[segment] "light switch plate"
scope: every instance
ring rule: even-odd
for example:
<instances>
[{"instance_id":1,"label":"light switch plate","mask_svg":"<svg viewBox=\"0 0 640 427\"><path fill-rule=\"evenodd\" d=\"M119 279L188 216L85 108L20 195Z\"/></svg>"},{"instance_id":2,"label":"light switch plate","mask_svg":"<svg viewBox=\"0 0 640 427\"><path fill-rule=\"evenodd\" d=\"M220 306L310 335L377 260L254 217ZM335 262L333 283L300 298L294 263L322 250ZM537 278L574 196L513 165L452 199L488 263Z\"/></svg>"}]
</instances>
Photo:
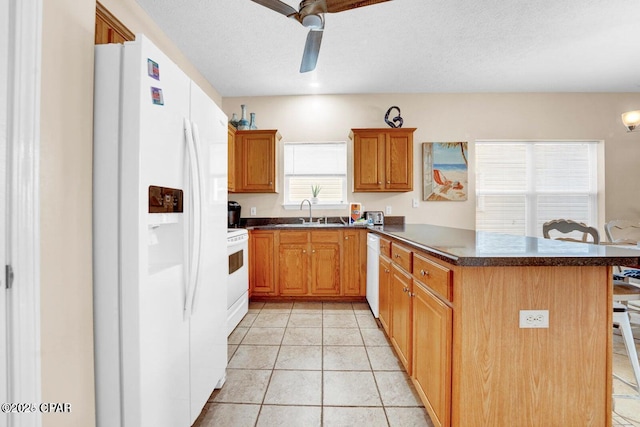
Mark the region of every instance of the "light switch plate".
<instances>
[{"instance_id":1,"label":"light switch plate","mask_svg":"<svg viewBox=\"0 0 640 427\"><path fill-rule=\"evenodd\" d=\"M413 198L412 201L412 207L415 208L419 208L419 199L417 198Z\"/></svg>"},{"instance_id":2,"label":"light switch plate","mask_svg":"<svg viewBox=\"0 0 640 427\"><path fill-rule=\"evenodd\" d=\"M250 215L252 216L256 216L257 214L257 208L255 207L251 207L250 210Z\"/></svg>"},{"instance_id":3,"label":"light switch plate","mask_svg":"<svg viewBox=\"0 0 640 427\"><path fill-rule=\"evenodd\" d=\"M386 206L385 209L385 215L391 215L392 211L392 206Z\"/></svg>"}]
</instances>

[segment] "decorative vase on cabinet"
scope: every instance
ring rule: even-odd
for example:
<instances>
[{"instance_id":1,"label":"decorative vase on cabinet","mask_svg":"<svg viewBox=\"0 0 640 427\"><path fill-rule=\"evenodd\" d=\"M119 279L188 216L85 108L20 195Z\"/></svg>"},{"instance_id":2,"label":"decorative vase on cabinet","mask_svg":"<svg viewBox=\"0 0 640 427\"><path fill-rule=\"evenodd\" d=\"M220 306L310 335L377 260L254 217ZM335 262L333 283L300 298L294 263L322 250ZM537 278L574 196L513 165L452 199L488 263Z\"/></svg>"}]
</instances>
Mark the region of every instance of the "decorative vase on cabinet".
<instances>
[{"instance_id":1,"label":"decorative vase on cabinet","mask_svg":"<svg viewBox=\"0 0 640 427\"><path fill-rule=\"evenodd\" d=\"M241 107L241 118L239 122L238 123L237 129L240 130L249 130L249 122L247 119L247 114L246 105L242 104Z\"/></svg>"}]
</instances>

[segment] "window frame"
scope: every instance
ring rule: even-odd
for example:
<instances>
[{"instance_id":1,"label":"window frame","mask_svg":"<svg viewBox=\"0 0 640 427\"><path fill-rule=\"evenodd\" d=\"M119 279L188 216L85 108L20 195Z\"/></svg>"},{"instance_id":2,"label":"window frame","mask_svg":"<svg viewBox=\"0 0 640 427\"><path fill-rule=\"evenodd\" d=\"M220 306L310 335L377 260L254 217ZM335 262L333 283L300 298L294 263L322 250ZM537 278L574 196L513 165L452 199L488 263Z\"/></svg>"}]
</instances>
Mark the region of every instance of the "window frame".
<instances>
[{"instance_id":1,"label":"window frame","mask_svg":"<svg viewBox=\"0 0 640 427\"><path fill-rule=\"evenodd\" d=\"M474 149L481 145L526 145L526 190L483 190L480 186L481 180L478 176L482 173L478 164L478 152L475 153L475 168L476 182L475 195L476 199L475 218L475 228L479 231L491 231L479 227L479 215L482 196L505 195L522 196L525 201L524 227L526 236L542 237L542 229L538 219L538 205L540 196L567 195L565 196L575 195L588 196L589 202L588 225L601 228L604 209L604 141L595 139L568 140L564 139L526 140L476 140ZM535 191L535 153L534 148L536 144L545 145L578 144L588 144L590 151L588 155L593 162L594 171L590 174L589 190L585 191ZM512 231L493 231L514 234Z\"/></svg>"},{"instance_id":2,"label":"window frame","mask_svg":"<svg viewBox=\"0 0 640 427\"><path fill-rule=\"evenodd\" d=\"M343 198L342 202L334 201L324 202L320 199L317 204L313 204L313 210L343 209L349 207L348 196L348 182L349 178L348 157L348 148L347 141L288 141L283 143L282 151L283 153L283 203L282 205L285 210L296 210L300 209L301 203L295 202L289 200L289 185L290 177L294 176L299 177L305 177L324 176L329 177L333 176L343 178L342 183L342 192ZM342 145L344 148L344 174L327 174L323 175L313 174L287 174L286 156L286 145L304 145L306 144L312 145Z\"/></svg>"}]
</instances>

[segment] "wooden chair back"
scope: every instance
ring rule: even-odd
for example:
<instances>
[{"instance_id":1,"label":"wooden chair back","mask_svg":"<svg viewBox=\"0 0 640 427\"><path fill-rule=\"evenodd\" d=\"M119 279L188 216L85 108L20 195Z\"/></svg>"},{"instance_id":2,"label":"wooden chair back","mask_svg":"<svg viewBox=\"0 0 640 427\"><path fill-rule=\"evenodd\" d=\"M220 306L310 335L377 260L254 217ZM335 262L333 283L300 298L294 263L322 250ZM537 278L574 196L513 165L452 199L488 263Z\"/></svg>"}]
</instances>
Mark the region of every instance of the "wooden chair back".
<instances>
[{"instance_id":1,"label":"wooden chair back","mask_svg":"<svg viewBox=\"0 0 640 427\"><path fill-rule=\"evenodd\" d=\"M608 241L612 243L621 244L637 244L640 239L640 221L624 220L613 220L605 223L605 233Z\"/></svg>"},{"instance_id":2,"label":"wooden chair back","mask_svg":"<svg viewBox=\"0 0 640 427\"><path fill-rule=\"evenodd\" d=\"M544 238L551 239L577 242L599 244L600 242L600 237L597 229L575 221L563 219L558 219L547 222L543 224L543 234ZM568 234L576 231L582 233L581 239L578 239L570 237L556 237L552 238L549 233L552 231L556 231L563 234ZM592 241L588 241L589 236L591 236Z\"/></svg>"}]
</instances>

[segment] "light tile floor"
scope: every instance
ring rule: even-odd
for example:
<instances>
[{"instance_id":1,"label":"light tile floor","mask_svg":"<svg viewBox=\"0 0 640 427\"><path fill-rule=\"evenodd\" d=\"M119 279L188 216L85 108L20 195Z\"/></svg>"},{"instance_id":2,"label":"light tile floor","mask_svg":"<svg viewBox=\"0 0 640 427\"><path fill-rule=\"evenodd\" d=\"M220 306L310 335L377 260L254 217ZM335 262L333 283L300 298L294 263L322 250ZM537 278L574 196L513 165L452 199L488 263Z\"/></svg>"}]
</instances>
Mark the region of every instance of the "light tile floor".
<instances>
[{"instance_id":1,"label":"light tile floor","mask_svg":"<svg viewBox=\"0 0 640 427\"><path fill-rule=\"evenodd\" d=\"M215 391L193 427L306 426L399 426L406 427L433 426L411 383L383 332L378 327L366 303L298 303L251 303L249 312L229 337L227 380L223 388ZM640 427L640 400L616 398L614 402L613 427ZM634 379L621 336L614 333L613 343L614 347L613 371L628 380ZM614 380L614 393L631 393L630 388L618 380ZM640 353L640 326L634 326L637 348ZM639 317L632 320L640 323Z\"/></svg>"},{"instance_id":2,"label":"light tile floor","mask_svg":"<svg viewBox=\"0 0 640 427\"><path fill-rule=\"evenodd\" d=\"M410 380L405 373L383 331L379 328L366 303L297 303L251 303L249 312L229 337L229 362L226 382L222 389L214 392L194 427L303 426L433 426Z\"/></svg>"}]
</instances>

